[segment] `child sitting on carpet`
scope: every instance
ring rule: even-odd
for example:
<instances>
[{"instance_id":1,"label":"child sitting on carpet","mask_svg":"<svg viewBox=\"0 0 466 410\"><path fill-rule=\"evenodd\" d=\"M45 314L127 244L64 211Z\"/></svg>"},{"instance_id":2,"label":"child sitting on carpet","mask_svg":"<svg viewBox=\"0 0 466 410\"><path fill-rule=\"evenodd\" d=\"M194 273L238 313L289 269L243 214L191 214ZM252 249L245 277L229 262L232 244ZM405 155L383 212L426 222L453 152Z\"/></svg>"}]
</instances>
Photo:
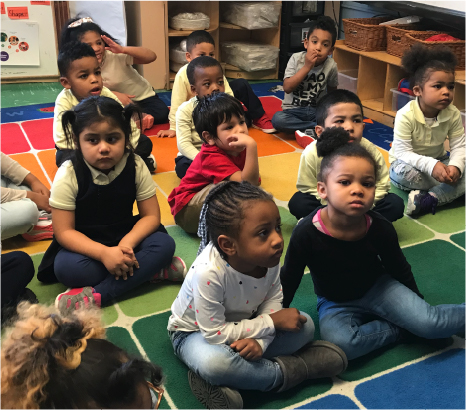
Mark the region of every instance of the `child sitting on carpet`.
<instances>
[{"instance_id":1,"label":"child sitting on carpet","mask_svg":"<svg viewBox=\"0 0 466 410\"><path fill-rule=\"evenodd\" d=\"M343 128L332 128L323 132L317 143L317 153L323 158L318 179L318 194L329 203L324 207L320 207L298 223L292 234L280 278L283 286L284 308L289 306L300 283L306 265L310 270L316 295L321 337L341 347L349 359L357 358L412 334L427 339L445 338L464 331L465 321L465 305L445 305L432 306L425 302L417 286L409 264L400 248L396 232L392 224L371 209L375 195L378 166L371 154L360 144L351 143L351 136Z\"/></svg>"},{"instance_id":2,"label":"child sitting on carpet","mask_svg":"<svg viewBox=\"0 0 466 410\"><path fill-rule=\"evenodd\" d=\"M272 119L273 126L279 131L294 133L297 141L304 149L311 140L304 131L313 128L316 123L316 107L321 98L328 92L336 89L338 85L338 72L336 62L328 56L332 54L337 35L334 21L329 16L321 16L309 23L309 29L307 37L304 41L304 47L306 51L295 53L289 59L284 76L283 88L285 92L285 97L282 105L283 111L276 112Z\"/></svg>"},{"instance_id":3,"label":"child sitting on carpet","mask_svg":"<svg viewBox=\"0 0 466 410\"><path fill-rule=\"evenodd\" d=\"M2 364L1 379L1 394L2 408L44 409L89 408L141 408L152 409L157 408L164 391L161 387L162 379L162 371L159 367L141 358L131 356L126 352L105 339L105 331L99 313L93 310L81 311L71 315L62 316L54 309L41 305L32 305L24 302L18 306L18 319L7 331L2 339L1 360Z\"/></svg>"},{"instance_id":4,"label":"child sitting on carpet","mask_svg":"<svg viewBox=\"0 0 466 410\"><path fill-rule=\"evenodd\" d=\"M70 160L64 162L58 171L53 182L50 201L55 237L45 254L38 271L38 279L45 282L58 281L72 288L57 297L56 302L60 310L72 310L92 304L102 305L138 286L151 280L168 279L182 281L186 268L181 258L174 257L175 243L160 223L160 212L153 179L139 156L134 154L131 144L131 117L138 112L134 104L123 108L119 102L107 97L89 97L61 116L67 142L77 147ZM133 205L136 200L140 215L133 215Z\"/></svg>"},{"instance_id":5,"label":"child sitting on carpet","mask_svg":"<svg viewBox=\"0 0 466 410\"><path fill-rule=\"evenodd\" d=\"M243 79L238 79L234 80L229 83L225 77L223 77L226 93L233 95L246 106L248 115L252 121L252 126L266 133L272 133L276 131L273 126L263 108L260 100L255 94L247 80ZM177 111L181 104L193 97L192 89L186 73L188 64L180 68L175 78L172 92L169 118L170 126L170 130L163 130L158 132L157 137L171 137L178 136L178 128L176 116ZM193 32L186 38L186 59L189 63L194 59L200 56L209 56L215 59L215 43L213 37L206 30L198 30ZM181 150L181 154L185 155Z\"/></svg>"},{"instance_id":6,"label":"child sitting on carpet","mask_svg":"<svg viewBox=\"0 0 466 410\"><path fill-rule=\"evenodd\" d=\"M219 62L215 59L208 56L199 56L187 65L186 72L187 77L191 85L191 89L195 96L181 104L176 112L177 144L179 151L178 155L175 159L175 171L180 180L185 176L188 169L199 152L203 142L195 128L193 117L194 108L200 99L215 92L226 92L226 94L233 96L232 91L226 89L227 84L224 77L222 68Z\"/></svg>"},{"instance_id":7,"label":"child sitting on carpet","mask_svg":"<svg viewBox=\"0 0 466 410\"><path fill-rule=\"evenodd\" d=\"M316 114L317 124L315 128L317 136L321 135L323 131L331 127L341 127L349 133L351 142L359 144L370 152L371 156L375 159L377 167L374 204L371 208L392 222L403 216L404 204L402 199L395 194L389 193L390 183L387 166L382 155L375 145L363 137L363 132L365 125L363 121L363 109L360 98L349 90L339 89L325 95L320 101L317 107ZM289 201L289 210L296 218L300 219L310 214L317 208L328 202L318 195L318 175L320 171L322 159L317 152L317 142L315 141L306 147L301 156L296 187L297 185L298 190Z\"/></svg>"},{"instance_id":8,"label":"child sitting on carpet","mask_svg":"<svg viewBox=\"0 0 466 410\"><path fill-rule=\"evenodd\" d=\"M172 305L168 328L175 353L189 368L188 379L194 395L209 409L225 408L238 409L244 406L237 388L264 391L285 391L308 379L336 376L347 368L346 355L336 346L331 343L322 341L313 341L314 325L311 317L294 308L282 309L282 292L279 276L279 264L284 246L279 212L271 195L247 182L225 182L212 189L203 206L199 231L201 242L197 258L193 264L177 297Z\"/></svg>"},{"instance_id":9,"label":"child sitting on carpet","mask_svg":"<svg viewBox=\"0 0 466 410\"><path fill-rule=\"evenodd\" d=\"M455 67L457 63L456 57L448 47L430 49L417 44L403 55L402 66L409 75L416 99L411 101L398 111L395 119L393 144L390 150L390 177L394 185L403 190L410 191L406 208L406 215L417 215L430 212L435 213L436 207L445 205L465 194L465 134L459 110L451 104L455 94ZM444 143L448 137L450 156L445 152Z\"/></svg>"},{"instance_id":10,"label":"child sitting on carpet","mask_svg":"<svg viewBox=\"0 0 466 410\"><path fill-rule=\"evenodd\" d=\"M1 239L4 240L22 234L23 238L29 241L37 241L45 239L51 239L53 235L53 228L50 214L51 210L49 203L50 190L34 175L14 160L2 152L1 155Z\"/></svg>"},{"instance_id":11,"label":"child sitting on carpet","mask_svg":"<svg viewBox=\"0 0 466 410\"><path fill-rule=\"evenodd\" d=\"M60 74L60 81L64 88L57 98L55 104L54 113L53 136L56 148L56 163L58 167L69 158L75 148L72 141L67 141L62 125L61 116L64 112L71 109L84 99L90 96L99 96L108 97L120 102L114 94L107 88L103 86L100 65L91 46L78 42L69 42L59 54L58 59L58 66ZM152 154L152 141L138 130L135 122L131 119L131 143L136 152L144 161L151 172L155 172L155 160Z\"/></svg>"},{"instance_id":12,"label":"child sitting on carpet","mask_svg":"<svg viewBox=\"0 0 466 410\"><path fill-rule=\"evenodd\" d=\"M179 186L173 189L168 198L169 204L176 223L188 233L196 233L198 229L199 217L204 201L211 189L217 184L225 180L240 181L244 180L256 185L260 184L259 166L256 142L249 136L242 106L238 100L225 93L215 92L211 95L208 95L201 99L196 106L193 113L195 128L203 142L200 151L182 179ZM206 56L197 58L190 63L193 67L204 58L213 62L216 70L209 71L209 83L222 76L221 67L215 59ZM197 78L201 79L202 70L190 70L189 74L197 83Z\"/></svg>"},{"instance_id":13,"label":"child sitting on carpet","mask_svg":"<svg viewBox=\"0 0 466 410\"><path fill-rule=\"evenodd\" d=\"M142 130L151 128L153 124L167 123L169 112L168 108L155 92L151 84L132 67L133 64L149 64L156 60L157 56L152 50L142 47L123 47L109 34L104 31L98 24L94 23L90 17L80 18L69 19L65 24L61 34L60 49L65 48L70 41L77 41L89 44L94 50L102 72L103 85L112 91L124 106L133 101L143 113L143 125Z\"/></svg>"}]
</instances>

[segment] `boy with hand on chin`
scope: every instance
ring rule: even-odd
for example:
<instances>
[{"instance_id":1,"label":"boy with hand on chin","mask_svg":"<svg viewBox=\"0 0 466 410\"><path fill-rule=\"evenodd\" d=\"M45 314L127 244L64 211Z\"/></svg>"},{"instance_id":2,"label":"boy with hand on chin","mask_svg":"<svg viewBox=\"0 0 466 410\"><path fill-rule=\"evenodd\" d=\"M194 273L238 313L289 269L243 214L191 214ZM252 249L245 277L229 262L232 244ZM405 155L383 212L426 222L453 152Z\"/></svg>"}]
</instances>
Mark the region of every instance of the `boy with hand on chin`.
<instances>
[{"instance_id":1,"label":"boy with hand on chin","mask_svg":"<svg viewBox=\"0 0 466 410\"><path fill-rule=\"evenodd\" d=\"M335 90L338 85L338 72L336 63L332 58L328 58L333 52L337 35L335 24L331 18L326 16L321 16L310 23L307 39L303 40L306 51L293 54L288 62L284 77L283 88L285 92L285 97L282 104L283 111L276 112L272 119L273 127L279 131L295 134L297 142L304 148L315 139L310 137L311 132L306 133L306 129L312 129L316 126L315 112L318 101L328 92Z\"/></svg>"},{"instance_id":2,"label":"boy with hand on chin","mask_svg":"<svg viewBox=\"0 0 466 410\"><path fill-rule=\"evenodd\" d=\"M92 47L85 43L77 42L71 42L58 54L58 66L60 74L60 82L64 88L57 97L54 110L53 136L56 148L56 163L58 167L69 158L70 152L76 148L68 146L62 124L61 114L74 107L81 101L90 96L100 96L112 98L122 104L115 95L107 88L103 86L100 66ZM150 139L139 131L135 122L131 120L132 129L130 142L135 151L144 161L150 172L155 172L156 167L155 159L151 153L153 145Z\"/></svg>"}]
</instances>

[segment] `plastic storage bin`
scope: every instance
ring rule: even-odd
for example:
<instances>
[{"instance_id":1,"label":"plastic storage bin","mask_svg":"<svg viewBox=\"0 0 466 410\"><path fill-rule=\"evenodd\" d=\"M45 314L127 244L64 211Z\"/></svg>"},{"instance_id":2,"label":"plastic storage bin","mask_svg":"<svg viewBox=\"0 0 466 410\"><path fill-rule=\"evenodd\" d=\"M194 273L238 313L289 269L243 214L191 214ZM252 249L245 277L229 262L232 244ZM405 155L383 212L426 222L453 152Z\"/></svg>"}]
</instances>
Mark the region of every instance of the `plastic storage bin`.
<instances>
[{"instance_id":1,"label":"plastic storage bin","mask_svg":"<svg viewBox=\"0 0 466 410\"><path fill-rule=\"evenodd\" d=\"M179 64L187 64L188 62L186 58L186 52L182 50L180 46L178 45L174 47L170 47L169 52L169 60Z\"/></svg>"},{"instance_id":2,"label":"plastic storage bin","mask_svg":"<svg viewBox=\"0 0 466 410\"><path fill-rule=\"evenodd\" d=\"M271 70L276 69L279 52L279 49L275 46L256 43L244 42L225 42L221 44L222 60L227 63L237 67L248 72L264 70Z\"/></svg>"},{"instance_id":3,"label":"plastic storage bin","mask_svg":"<svg viewBox=\"0 0 466 410\"><path fill-rule=\"evenodd\" d=\"M240 26L249 29L257 29L273 27L277 27L281 10L281 4L277 2L265 2L229 2L222 5L222 21Z\"/></svg>"},{"instance_id":4,"label":"plastic storage bin","mask_svg":"<svg viewBox=\"0 0 466 410\"><path fill-rule=\"evenodd\" d=\"M353 93L357 94L358 69L353 69L351 70L343 70L339 72L338 73L338 88L341 89L345 89L353 92Z\"/></svg>"},{"instance_id":5,"label":"plastic storage bin","mask_svg":"<svg viewBox=\"0 0 466 410\"><path fill-rule=\"evenodd\" d=\"M392 100L392 111L397 111L403 107L412 100L414 100L416 96L411 96L405 93L401 92L396 89L392 89L389 91L391 91L393 95Z\"/></svg>"},{"instance_id":6,"label":"plastic storage bin","mask_svg":"<svg viewBox=\"0 0 466 410\"><path fill-rule=\"evenodd\" d=\"M203 13L198 12L196 13L181 13L169 18L169 27L175 30L198 30L209 29L210 25L210 18Z\"/></svg>"}]
</instances>

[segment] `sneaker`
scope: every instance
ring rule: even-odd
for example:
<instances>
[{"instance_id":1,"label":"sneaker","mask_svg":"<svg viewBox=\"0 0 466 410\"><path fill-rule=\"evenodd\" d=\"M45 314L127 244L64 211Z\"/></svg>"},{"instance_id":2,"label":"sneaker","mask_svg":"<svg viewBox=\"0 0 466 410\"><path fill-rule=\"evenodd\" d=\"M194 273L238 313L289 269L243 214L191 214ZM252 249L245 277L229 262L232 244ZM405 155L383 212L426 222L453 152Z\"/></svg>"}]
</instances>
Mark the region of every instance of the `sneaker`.
<instances>
[{"instance_id":1,"label":"sneaker","mask_svg":"<svg viewBox=\"0 0 466 410\"><path fill-rule=\"evenodd\" d=\"M191 370L188 370L188 379L191 390L197 399L208 409L243 409L243 401L240 393L236 390L223 386L215 386L211 385Z\"/></svg>"},{"instance_id":2,"label":"sneaker","mask_svg":"<svg viewBox=\"0 0 466 410\"><path fill-rule=\"evenodd\" d=\"M303 132L299 130L295 131L295 137L298 144L303 148L305 148L311 143L317 139L317 137L314 129L307 129Z\"/></svg>"},{"instance_id":3,"label":"sneaker","mask_svg":"<svg viewBox=\"0 0 466 410\"><path fill-rule=\"evenodd\" d=\"M269 133L267 134L273 133L278 131L273 127L273 126L267 114L264 114L263 116L257 119L253 119L252 122L252 127L258 129L262 130L265 133Z\"/></svg>"},{"instance_id":4,"label":"sneaker","mask_svg":"<svg viewBox=\"0 0 466 410\"><path fill-rule=\"evenodd\" d=\"M434 216L438 203L438 199L434 196L430 194L426 191L414 190L409 193L407 206L406 207L406 215L415 215L429 213L431 212Z\"/></svg>"},{"instance_id":5,"label":"sneaker","mask_svg":"<svg viewBox=\"0 0 466 410\"><path fill-rule=\"evenodd\" d=\"M183 281L187 273L187 268L185 263L180 257L174 256L171 262L168 266L164 268L152 278L151 283L155 283L159 282L163 280L178 281Z\"/></svg>"},{"instance_id":6,"label":"sneaker","mask_svg":"<svg viewBox=\"0 0 466 410\"><path fill-rule=\"evenodd\" d=\"M65 292L58 295L55 301L55 306L62 314L83 308L88 308L92 306L101 306L101 297L100 293L95 292L94 288L90 287L85 287L81 288L70 288Z\"/></svg>"},{"instance_id":7,"label":"sneaker","mask_svg":"<svg viewBox=\"0 0 466 410\"><path fill-rule=\"evenodd\" d=\"M46 217L43 219L40 217L37 223L32 230L26 233L22 234L23 238L28 241L38 241L46 239L53 239L53 230L52 221Z\"/></svg>"},{"instance_id":8,"label":"sneaker","mask_svg":"<svg viewBox=\"0 0 466 410\"><path fill-rule=\"evenodd\" d=\"M155 173L156 172L157 164L155 158L153 154L150 154L145 160L146 165L151 173Z\"/></svg>"}]
</instances>

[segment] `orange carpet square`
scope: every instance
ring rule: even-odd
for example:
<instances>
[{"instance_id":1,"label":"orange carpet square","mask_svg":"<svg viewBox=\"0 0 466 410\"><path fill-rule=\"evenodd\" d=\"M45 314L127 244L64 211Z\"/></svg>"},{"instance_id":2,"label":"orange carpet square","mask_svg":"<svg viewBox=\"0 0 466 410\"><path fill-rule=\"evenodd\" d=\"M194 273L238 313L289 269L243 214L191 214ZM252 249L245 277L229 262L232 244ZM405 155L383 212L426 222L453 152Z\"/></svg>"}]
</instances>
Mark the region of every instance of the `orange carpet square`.
<instances>
[{"instance_id":1,"label":"orange carpet square","mask_svg":"<svg viewBox=\"0 0 466 410\"><path fill-rule=\"evenodd\" d=\"M24 154L19 154L11 155L10 157L37 177L46 187L50 189L51 185L37 159L35 155L31 153L26 153Z\"/></svg>"},{"instance_id":2,"label":"orange carpet square","mask_svg":"<svg viewBox=\"0 0 466 410\"><path fill-rule=\"evenodd\" d=\"M37 154L51 181L53 181L53 180L58 169L55 162L55 155L56 151L55 149L52 149L48 150L42 151Z\"/></svg>"}]
</instances>

